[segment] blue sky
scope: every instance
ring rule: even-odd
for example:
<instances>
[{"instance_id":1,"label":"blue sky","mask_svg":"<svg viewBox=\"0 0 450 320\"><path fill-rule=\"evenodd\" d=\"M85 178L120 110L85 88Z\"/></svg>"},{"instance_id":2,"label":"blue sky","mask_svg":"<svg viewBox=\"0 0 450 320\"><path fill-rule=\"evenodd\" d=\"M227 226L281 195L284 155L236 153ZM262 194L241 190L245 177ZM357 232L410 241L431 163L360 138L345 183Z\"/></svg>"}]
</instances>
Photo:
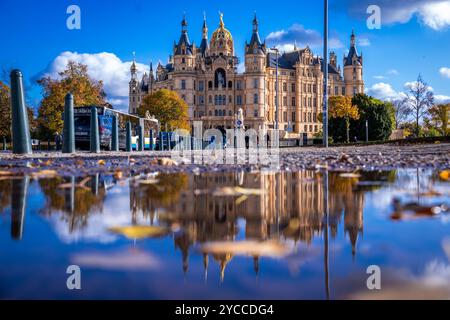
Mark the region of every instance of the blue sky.
<instances>
[{"instance_id":1,"label":"blue sky","mask_svg":"<svg viewBox=\"0 0 450 320\"><path fill-rule=\"evenodd\" d=\"M242 60L244 44L251 36L251 23L255 10L260 22L260 35L272 45L277 45L287 50L296 42L299 47L310 44L315 54L322 55L321 42L323 15L322 1L305 1L301 0L280 2L263 0L227 1L206 0L186 1L100 0L59 0L23 1L1 0L0 5L0 27L4 32L4 46L0 52L0 67L4 69L19 68L23 71L27 84L28 102L36 107L40 99L40 89L34 81L44 74L54 76L70 58L89 65L92 77L105 81L105 89L112 102L122 109L126 106L130 64L135 50L141 71L148 69L149 62L166 62L174 41L179 39L181 18L185 12L189 25L189 38L196 43L200 43L203 12L206 13L210 34L218 26L219 11L223 12L226 26L233 34L236 53ZM441 100L450 99L450 0L330 0L330 39L340 63L349 45L349 36L353 28L358 36L359 50L363 52L365 64L365 80L368 93L383 99L393 99L403 91L406 83L414 81L420 72ZM372 4L379 5L381 12L381 30L369 30L366 24L367 17L366 8ZM74 4L81 8L81 30L70 30L66 27L67 7Z\"/></svg>"}]
</instances>

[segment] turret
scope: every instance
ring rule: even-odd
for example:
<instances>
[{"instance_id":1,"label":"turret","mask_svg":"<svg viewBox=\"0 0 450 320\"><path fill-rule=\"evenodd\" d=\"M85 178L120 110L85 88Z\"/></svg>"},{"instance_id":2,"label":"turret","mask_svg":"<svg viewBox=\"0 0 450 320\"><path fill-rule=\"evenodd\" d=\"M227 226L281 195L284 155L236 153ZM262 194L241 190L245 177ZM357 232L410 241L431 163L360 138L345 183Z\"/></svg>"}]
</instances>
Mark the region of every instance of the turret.
<instances>
[{"instance_id":1,"label":"turret","mask_svg":"<svg viewBox=\"0 0 450 320\"><path fill-rule=\"evenodd\" d=\"M181 35L178 44L174 44L174 66L176 70L188 70L193 69L194 65L194 56L193 54L195 50L194 46L190 44L187 29L188 25L187 21L184 16L181 23Z\"/></svg>"},{"instance_id":2,"label":"turret","mask_svg":"<svg viewBox=\"0 0 450 320\"><path fill-rule=\"evenodd\" d=\"M364 93L363 67L363 61L362 54L358 55L356 43L356 37L353 31L350 38L350 47L348 55L344 57L344 78L346 90L346 95L352 96L359 93Z\"/></svg>"},{"instance_id":3,"label":"turret","mask_svg":"<svg viewBox=\"0 0 450 320\"><path fill-rule=\"evenodd\" d=\"M205 14L202 30L202 40L199 49L199 51L202 57L206 57L208 50L209 52L208 32L208 29L206 20L206 16Z\"/></svg>"}]
</instances>

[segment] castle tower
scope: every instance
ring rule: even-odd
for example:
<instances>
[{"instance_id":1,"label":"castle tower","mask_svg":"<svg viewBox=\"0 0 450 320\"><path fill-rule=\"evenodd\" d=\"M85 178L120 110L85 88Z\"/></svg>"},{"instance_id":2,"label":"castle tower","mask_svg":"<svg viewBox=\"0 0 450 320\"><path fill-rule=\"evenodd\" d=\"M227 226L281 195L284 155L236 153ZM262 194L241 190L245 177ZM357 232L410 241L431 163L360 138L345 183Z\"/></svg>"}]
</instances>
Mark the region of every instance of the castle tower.
<instances>
[{"instance_id":1,"label":"castle tower","mask_svg":"<svg viewBox=\"0 0 450 320\"><path fill-rule=\"evenodd\" d=\"M195 64L194 66L195 61L194 53L195 51L195 46L190 44L187 29L188 25L187 21L184 16L181 24L182 30L180 39L178 43L174 45L174 66L176 71L194 70Z\"/></svg>"},{"instance_id":2,"label":"castle tower","mask_svg":"<svg viewBox=\"0 0 450 320\"><path fill-rule=\"evenodd\" d=\"M356 44L356 35L352 31L350 49L348 55L344 57L344 70L345 94L349 96L353 96L359 93L364 93L363 68L363 59L362 54L358 55Z\"/></svg>"},{"instance_id":3,"label":"castle tower","mask_svg":"<svg viewBox=\"0 0 450 320\"><path fill-rule=\"evenodd\" d=\"M247 106L251 105L252 107L246 109L247 116L258 118L263 118L265 115L265 89L266 83L265 79L266 73L266 44L261 42L259 34L259 24L256 13L253 20L253 29L250 43L246 42L245 51L245 70L247 94Z\"/></svg>"},{"instance_id":4,"label":"castle tower","mask_svg":"<svg viewBox=\"0 0 450 320\"><path fill-rule=\"evenodd\" d=\"M131 79L129 83L129 108L128 112L131 114L136 114L139 106L140 95L139 90L139 83L137 79L137 70L135 58L135 54L133 51L133 61L131 67L130 66Z\"/></svg>"}]
</instances>

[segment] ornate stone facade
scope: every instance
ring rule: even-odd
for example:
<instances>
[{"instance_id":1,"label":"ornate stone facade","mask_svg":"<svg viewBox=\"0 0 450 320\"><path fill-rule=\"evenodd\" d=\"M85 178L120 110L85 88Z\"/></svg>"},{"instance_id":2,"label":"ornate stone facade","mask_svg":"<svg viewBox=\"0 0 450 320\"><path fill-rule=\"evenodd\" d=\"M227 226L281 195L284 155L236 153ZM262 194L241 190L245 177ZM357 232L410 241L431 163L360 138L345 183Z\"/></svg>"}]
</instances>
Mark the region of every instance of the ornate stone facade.
<instances>
[{"instance_id":1,"label":"ornate stone facade","mask_svg":"<svg viewBox=\"0 0 450 320\"><path fill-rule=\"evenodd\" d=\"M275 128L277 91L279 107L278 120L280 129L294 136L305 133L311 136L322 130L319 118L323 103L323 59L314 55L309 47L279 54L271 51L260 39L256 14L253 20L253 30L250 42L245 44L245 73L238 73L239 58L234 54L234 43L232 34L226 29L222 13L219 26L209 41L207 24L205 18L202 30L202 40L199 47L189 41L186 18L182 20L182 28L180 40L174 43L173 52L165 66L159 63L154 74L152 64L150 68L150 75L144 74L141 80L137 79L137 69L134 62L131 69L129 112L135 114L144 96L157 90L164 89L174 90L185 100L189 107L189 117L191 121L203 121L204 129L213 128L224 129L235 128L238 109L243 109L246 128L261 129L271 129ZM329 74L329 95L351 95L364 92L363 69L363 57L357 53L356 36L352 33L349 54L344 59L343 73L337 62L337 55L331 52L328 66ZM279 69L279 89L276 88L276 70L277 62Z\"/></svg>"}]
</instances>

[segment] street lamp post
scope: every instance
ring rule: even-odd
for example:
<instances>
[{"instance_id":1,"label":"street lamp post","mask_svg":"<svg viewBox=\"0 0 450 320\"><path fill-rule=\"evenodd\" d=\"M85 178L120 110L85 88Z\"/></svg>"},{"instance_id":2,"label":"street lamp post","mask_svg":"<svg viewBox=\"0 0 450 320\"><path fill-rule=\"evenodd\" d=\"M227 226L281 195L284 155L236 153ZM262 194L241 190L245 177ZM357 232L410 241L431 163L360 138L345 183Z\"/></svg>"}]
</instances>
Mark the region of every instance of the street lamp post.
<instances>
[{"instance_id":1,"label":"street lamp post","mask_svg":"<svg viewBox=\"0 0 450 320\"><path fill-rule=\"evenodd\" d=\"M366 143L370 142L369 141L368 126L368 121L367 119L365 123L366 133Z\"/></svg>"},{"instance_id":2,"label":"street lamp post","mask_svg":"<svg viewBox=\"0 0 450 320\"><path fill-rule=\"evenodd\" d=\"M323 107L323 146L328 149L328 0L324 0L324 63L323 72L324 76Z\"/></svg>"},{"instance_id":3,"label":"street lamp post","mask_svg":"<svg viewBox=\"0 0 450 320\"><path fill-rule=\"evenodd\" d=\"M276 83L275 102L275 130L278 130L279 128L279 96L278 92L279 88L278 76L279 60L279 49L275 47L271 49L276 52Z\"/></svg>"}]
</instances>

